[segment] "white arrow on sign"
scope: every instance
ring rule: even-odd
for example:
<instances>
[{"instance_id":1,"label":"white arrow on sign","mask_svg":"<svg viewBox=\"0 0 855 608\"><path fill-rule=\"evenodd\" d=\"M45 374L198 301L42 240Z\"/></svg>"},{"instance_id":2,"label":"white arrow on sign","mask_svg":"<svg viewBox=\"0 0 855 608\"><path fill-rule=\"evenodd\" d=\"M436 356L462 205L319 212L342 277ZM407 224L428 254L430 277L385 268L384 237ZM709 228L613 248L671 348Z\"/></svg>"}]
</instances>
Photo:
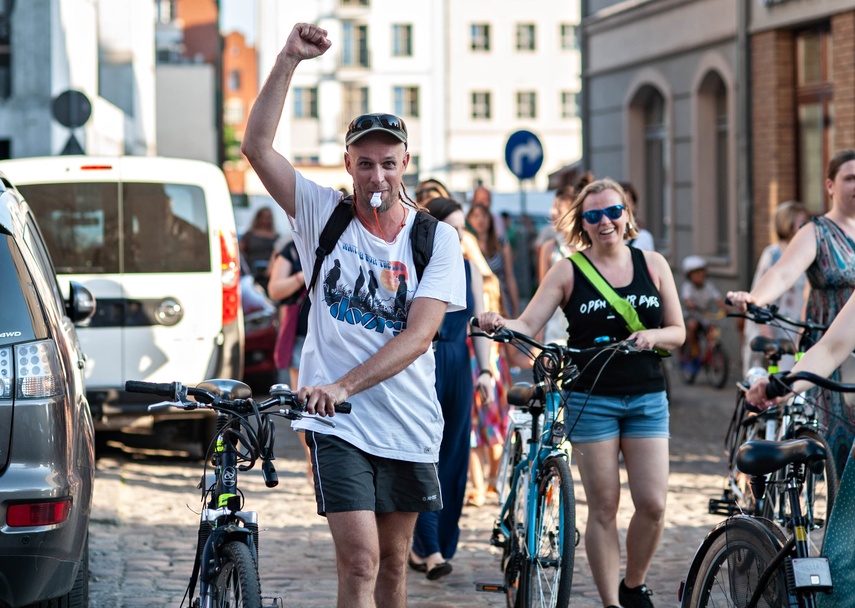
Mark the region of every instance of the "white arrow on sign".
<instances>
[{"instance_id":1,"label":"white arrow on sign","mask_svg":"<svg viewBox=\"0 0 855 608\"><path fill-rule=\"evenodd\" d=\"M542 155L542 148L534 138L528 138L525 144L516 146L513 150L511 156L512 172L516 175L521 175L523 171L522 163L524 158L535 163Z\"/></svg>"}]
</instances>

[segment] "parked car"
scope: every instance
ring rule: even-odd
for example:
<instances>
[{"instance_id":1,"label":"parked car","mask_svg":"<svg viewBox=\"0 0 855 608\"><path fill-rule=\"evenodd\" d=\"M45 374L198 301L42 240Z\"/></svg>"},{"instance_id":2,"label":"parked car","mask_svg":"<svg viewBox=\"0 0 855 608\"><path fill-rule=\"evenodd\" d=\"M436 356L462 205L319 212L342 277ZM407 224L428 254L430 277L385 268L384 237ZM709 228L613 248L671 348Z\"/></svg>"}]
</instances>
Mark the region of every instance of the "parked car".
<instances>
[{"instance_id":1,"label":"parked car","mask_svg":"<svg viewBox=\"0 0 855 608\"><path fill-rule=\"evenodd\" d=\"M190 385L215 377L242 378L244 331L239 295L239 263L235 223L230 193L222 170L210 163L176 158L61 156L5 160L0 166L25 196L41 225L61 279L77 280L87 286L99 301L98 312L79 334L89 360L86 379L96 430L149 430L154 423L185 418L200 431L200 438L206 447L215 421L210 410L188 412L175 408L151 414L147 410L150 399L123 390L127 379L166 383L178 379Z\"/></svg>"},{"instance_id":2,"label":"parked car","mask_svg":"<svg viewBox=\"0 0 855 608\"><path fill-rule=\"evenodd\" d=\"M278 371L275 365L273 356L279 329L278 308L270 299L242 257L240 286L245 332L245 350L244 377L257 391L266 390L276 381Z\"/></svg>"},{"instance_id":3,"label":"parked car","mask_svg":"<svg viewBox=\"0 0 855 608\"><path fill-rule=\"evenodd\" d=\"M94 429L84 385L85 357L73 324L87 321L95 311L95 301L88 289L71 281L68 300L64 298L48 251L31 209L5 176L0 172L0 280L3 295L0 304L0 606L58 606L78 608L88 606L88 530L94 481Z\"/></svg>"}]
</instances>

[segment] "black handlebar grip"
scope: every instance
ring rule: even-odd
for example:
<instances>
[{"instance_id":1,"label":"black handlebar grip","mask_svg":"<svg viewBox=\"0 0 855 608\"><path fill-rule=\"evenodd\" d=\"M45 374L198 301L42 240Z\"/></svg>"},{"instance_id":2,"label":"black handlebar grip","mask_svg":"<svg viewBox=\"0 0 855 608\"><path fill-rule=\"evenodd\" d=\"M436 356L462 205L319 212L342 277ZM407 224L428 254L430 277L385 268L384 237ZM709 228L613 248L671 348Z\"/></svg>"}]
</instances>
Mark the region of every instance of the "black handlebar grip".
<instances>
[{"instance_id":1,"label":"black handlebar grip","mask_svg":"<svg viewBox=\"0 0 855 608\"><path fill-rule=\"evenodd\" d=\"M352 409L352 404L349 402L342 402L342 403L335 405L334 409L336 413L346 414L350 414Z\"/></svg>"},{"instance_id":2,"label":"black handlebar grip","mask_svg":"<svg viewBox=\"0 0 855 608\"><path fill-rule=\"evenodd\" d=\"M772 399L784 396L790 392L790 387L781 380L783 374L779 373L780 374L773 374L769 376L769 382L765 389L766 396L768 399Z\"/></svg>"},{"instance_id":3,"label":"black handlebar grip","mask_svg":"<svg viewBox=\"0 0 855 608\"><path fill-rule=\"evenodd\" d=\"M155 383L140 381L135 381L131 380L126 382L125 389L128 392L151 394L167 397L171 397L174 395L175 387L175 383Z\"/></svg>"},{"instance_id":4,"label":"black handlebar grip","mask_svg":"<svg viewBox=\"0 0 855 608\"><path fill-rule=\"evenodd\" d=\"M469 322L470 325L476 328L480 328L479 322L478 318L473 316L474 317L470 317Z\"/></svg>"}]
</instances>

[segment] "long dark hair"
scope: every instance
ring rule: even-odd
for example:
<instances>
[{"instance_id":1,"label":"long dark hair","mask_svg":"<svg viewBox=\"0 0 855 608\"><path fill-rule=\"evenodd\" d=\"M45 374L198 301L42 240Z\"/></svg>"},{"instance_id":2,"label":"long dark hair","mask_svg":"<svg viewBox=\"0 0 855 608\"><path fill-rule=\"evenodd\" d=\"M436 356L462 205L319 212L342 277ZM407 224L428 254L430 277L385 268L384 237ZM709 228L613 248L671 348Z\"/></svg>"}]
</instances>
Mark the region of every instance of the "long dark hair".
<instances>
[{"instance_id":1,"label":"long dark hair","mask_svg":"<svg viewBox=\"0 0 855 608\"><path fill-rule=\"evenodd\" d=\"M492 214L487 206L479 203L475 203L471 207L466 215L466 219L470 226L472 226L471 217L476 210L483 212L488 217L488 224L486 240L487 242L487 250L486 255L491 258L500 249L500 245Z\"/></svg>"}]
</instances>

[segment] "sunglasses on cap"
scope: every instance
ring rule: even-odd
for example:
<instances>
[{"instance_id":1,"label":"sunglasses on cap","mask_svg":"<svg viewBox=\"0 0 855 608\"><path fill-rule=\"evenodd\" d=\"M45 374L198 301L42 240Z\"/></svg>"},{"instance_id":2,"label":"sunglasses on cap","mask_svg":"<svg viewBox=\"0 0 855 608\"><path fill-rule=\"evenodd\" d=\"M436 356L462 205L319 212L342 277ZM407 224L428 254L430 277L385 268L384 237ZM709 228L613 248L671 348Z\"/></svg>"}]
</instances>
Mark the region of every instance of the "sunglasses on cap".
<instances>
[{"instance_id":1,"label":"sunglasses on cap","mask_svg":"<svg viewBox=\"0 0 855 608\"><path fill-rule=\"evenodd\" d=\"M602 209L597 209L585 211L581 215L587 223L594 225L598 224L601 220L603 215L605 215L612 220L617 220L622 216L624 209L624 205L615 205Z\"/></svg>"},{"instance_id":2,"label":"sunglasses on cap","mask_svg":"<svg viewBox=\"0 0 855 608\"><path fill-rule=\"evenodd\" d=\"M404 121L395 115L387 114L364 114L352 120L348 127L345 140L347 145L351 144L368 132L380 130L384 131L393 135L405 144L407 143L407 129Z\"/></svg>"}]
</instances>

